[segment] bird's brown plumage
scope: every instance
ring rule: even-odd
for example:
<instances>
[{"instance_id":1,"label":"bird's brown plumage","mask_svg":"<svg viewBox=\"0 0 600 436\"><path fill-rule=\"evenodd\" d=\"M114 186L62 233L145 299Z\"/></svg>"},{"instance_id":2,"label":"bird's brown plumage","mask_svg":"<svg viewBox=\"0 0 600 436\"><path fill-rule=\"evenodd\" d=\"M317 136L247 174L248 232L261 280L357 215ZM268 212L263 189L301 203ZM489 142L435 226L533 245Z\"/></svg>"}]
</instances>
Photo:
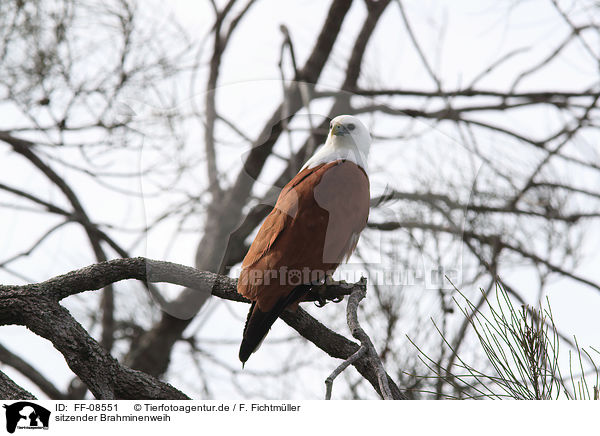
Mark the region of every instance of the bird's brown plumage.
<instances>
[{"instance_id":1,"label":"bird's brown plumage","mask_svg":"<svg viewBox=\"0 0 600 436\"><path fill-rule=\"evenodd\" d=\"M274 208L266 218L243 261L238 286L238 293L253 301L248 318L240 351L240 358L243 363L258 346L275 320L286 307L296 307L304 292L297 285L314 283L334 271L342 260L350 255L356 246L358 236L366 224L369 211L369 181L365 171L353 162L346 160L340 160L301 170L282 190Z\"/></svg>"}]
</instances>

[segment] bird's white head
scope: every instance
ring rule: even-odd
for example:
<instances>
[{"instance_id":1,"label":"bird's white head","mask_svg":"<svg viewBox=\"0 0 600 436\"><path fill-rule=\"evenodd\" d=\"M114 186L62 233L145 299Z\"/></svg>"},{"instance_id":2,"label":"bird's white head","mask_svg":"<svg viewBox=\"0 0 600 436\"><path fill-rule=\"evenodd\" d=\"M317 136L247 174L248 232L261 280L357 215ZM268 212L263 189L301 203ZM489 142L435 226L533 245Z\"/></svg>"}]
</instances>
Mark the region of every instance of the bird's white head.
<instances>
[{"instance_id":1,"label":"bird's white head","mask_svg":"<svg viewBox=\"0 0 600 436\"><path fill-rule=\"evenodd\" d=\"M356 117L349 115L341 115L336 117L331 121L329 133L326 142L312 157L302 168L311 168L323 163L327 163L342 159L349 160L354 162L365 170L367 170L367 161L371 143L371 137L368 128Z\"/></svg>"}]
</instances>

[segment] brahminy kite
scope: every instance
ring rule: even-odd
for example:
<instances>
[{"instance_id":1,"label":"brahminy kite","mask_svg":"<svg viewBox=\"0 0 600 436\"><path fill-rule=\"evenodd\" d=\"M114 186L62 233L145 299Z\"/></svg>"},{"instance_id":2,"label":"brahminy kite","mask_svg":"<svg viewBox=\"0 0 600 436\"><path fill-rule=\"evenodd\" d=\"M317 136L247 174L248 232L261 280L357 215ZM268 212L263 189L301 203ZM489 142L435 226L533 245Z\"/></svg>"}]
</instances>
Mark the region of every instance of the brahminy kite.
<instances>
[{"instance_id":1,"label":"brahminy kite","mask_svg":"<svg viewBox=\"0 0 600 436\"><path fill-rule=\"evenodd\" d=\"M252 301L248 315L238 356L243 364L258 347L279 315L287 308L295 310L312 285L324 283L343 260L347 260L356 247L360 233L366 225L369 212L370 196L366 164L371 142L369 131L358 118L348 115L341 115L331 121L329 134L325 143L307 162L300 171L282 190L274 207L260 228L243 261L237 287L238 293Z\"/></svg>"}]
</instances>

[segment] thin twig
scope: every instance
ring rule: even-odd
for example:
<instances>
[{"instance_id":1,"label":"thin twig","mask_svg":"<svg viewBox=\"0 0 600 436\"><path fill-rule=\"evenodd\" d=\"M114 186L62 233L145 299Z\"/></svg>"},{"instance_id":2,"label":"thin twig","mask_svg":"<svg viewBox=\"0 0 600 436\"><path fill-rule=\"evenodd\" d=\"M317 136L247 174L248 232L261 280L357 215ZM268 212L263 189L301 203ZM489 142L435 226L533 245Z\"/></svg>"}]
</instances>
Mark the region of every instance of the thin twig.
<instances>
[{"instance_id":1,"label":"thin twig","mask_svg":"<svg viewBox=\"0 0 600 436\"><path fill-rule=\"evenodd\" d=\"M361 345L357 352L352 355L341 364L327 377L325 381L326 389L326 394L325 399L330 401L332 392L333 382L344 370L354 363L359 359L367 352L367 348L365 346Z\"/></svg>"},{"instance_id":2,"label":"thin twig","mask_svg":"<svg viewBox=\"0 0 600 436\"><path fill-rule=\"evenodd\" d=\"M357 311L359 304L366 296L366 278L363 278L358 282L364 286L357 286L350 295L347 306L347 324L351 331L352 336L360 341L360 348L337 368L325 381L327 388L326 399L330 399L333 380L350 365L365 354L376 373L381 395L385 400L393 400L394 398L390 389L387 374L371 340L359 324Z\"/></svg>"}]
</instances>

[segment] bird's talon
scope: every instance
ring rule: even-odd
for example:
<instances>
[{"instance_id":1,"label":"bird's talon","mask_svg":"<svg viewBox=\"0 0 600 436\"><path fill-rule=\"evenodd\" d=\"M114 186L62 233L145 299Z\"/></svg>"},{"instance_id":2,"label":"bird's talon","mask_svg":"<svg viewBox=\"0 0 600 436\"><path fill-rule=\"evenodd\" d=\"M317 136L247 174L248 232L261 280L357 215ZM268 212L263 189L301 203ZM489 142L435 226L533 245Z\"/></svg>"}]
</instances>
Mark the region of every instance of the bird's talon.
<instances>
[{"instance_id":1,"label":"bird's talon","mask_svg":"<svg viewBox=\"0 0 600 436\"><path fill-rule=\"evenodd\" d=\"M310 292L313 296L315 300L314 302L317 307L322 307L327 303L327 299L326 294L327 286L326 281L324 283L316 284L311 288Z\"/></svg>"},{"instance_id":2,"label":"bird's talon","mask_svg":"<svg viewBox=\"0 0 600 436\"><path fill-rule=\"evenodd\" d=\"M317 300L314 301L314 303L317 307L321 308L325 306L327 303L327 301L323 298L319 296L317 296Z\"/></svg>"},{"instance_id":3,"label":"bird's talon","mask_svg":"<svg viewBox=\"0 0 600 436\"><path fill-rule=\"evenodd\" d=\"M326 305L329 301L336 303L343 301L344 297L343 295L329 295L326 289L330 286L349 286L347 282L343 280L337 281L332 279L331 275L327 275L325 279L322 283L316 284L313 285L310 291L310 293L314 299L314 302L317 307L322 307Z\"/></svg>"}]
</instances>

